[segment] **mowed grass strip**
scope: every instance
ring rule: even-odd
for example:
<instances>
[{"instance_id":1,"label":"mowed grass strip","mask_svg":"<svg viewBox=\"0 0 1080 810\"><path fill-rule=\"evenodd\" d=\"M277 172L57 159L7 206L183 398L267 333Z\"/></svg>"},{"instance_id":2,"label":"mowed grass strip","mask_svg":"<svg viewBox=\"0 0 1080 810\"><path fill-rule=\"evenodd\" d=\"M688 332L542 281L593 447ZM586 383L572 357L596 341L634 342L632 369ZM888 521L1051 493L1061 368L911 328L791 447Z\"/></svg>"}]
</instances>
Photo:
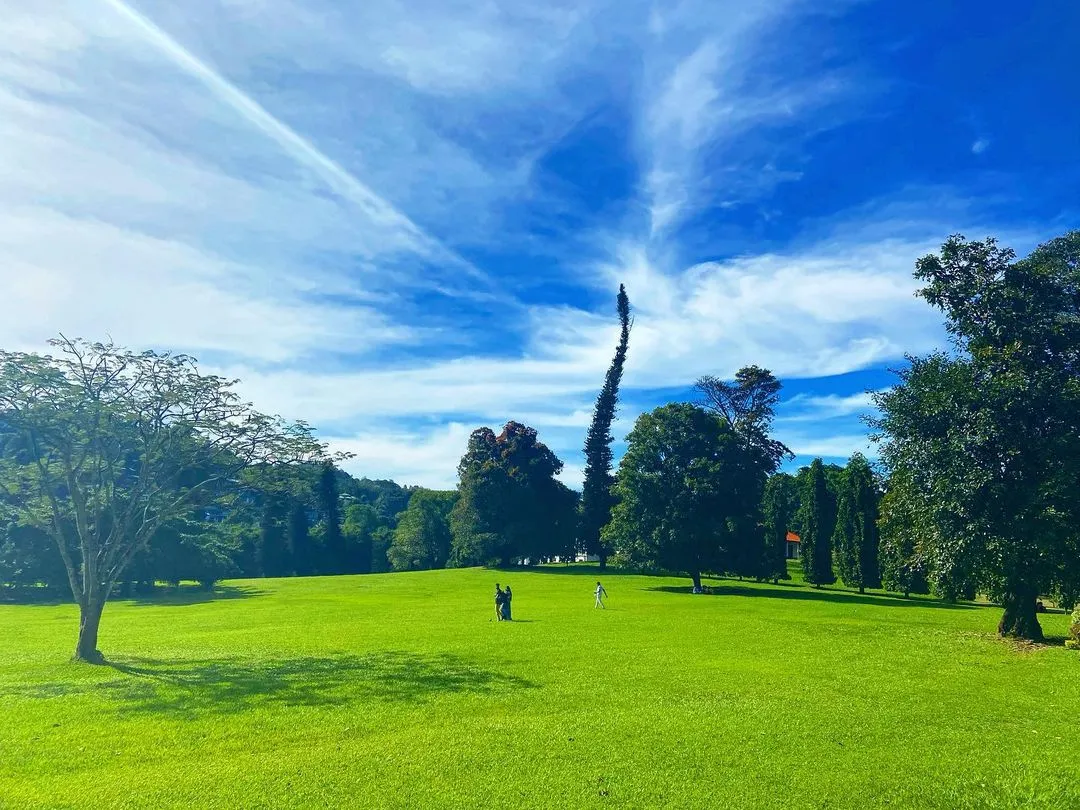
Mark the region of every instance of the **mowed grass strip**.
<instances>
[{"instance_id":1,"label":"mowed grass strip","mask_svg":"<svg viewBox=\"0 0 1080 810\"><path fill-rule=\"evenodd\" d=\"M0 605L0 806L13 808L192 807L902 807L907 808L1080 807L1075 753L1080 750L1080 657L1055 645L1022 652L993 638L999 609L801 586L711 581L715 594L692 596L688 580L603 574L609 610L592 608L597 570L552 568L538 571L455 570L367 576L229 582L213 597L191 594L107 606L100 644L111 666L69 664L77 619L72 605ZM494 622L494 582L513 586L515 622ZM1049 637L1064 637L1068 617L1053 613L1042 617Z\"/></svg>"}]
</instances>

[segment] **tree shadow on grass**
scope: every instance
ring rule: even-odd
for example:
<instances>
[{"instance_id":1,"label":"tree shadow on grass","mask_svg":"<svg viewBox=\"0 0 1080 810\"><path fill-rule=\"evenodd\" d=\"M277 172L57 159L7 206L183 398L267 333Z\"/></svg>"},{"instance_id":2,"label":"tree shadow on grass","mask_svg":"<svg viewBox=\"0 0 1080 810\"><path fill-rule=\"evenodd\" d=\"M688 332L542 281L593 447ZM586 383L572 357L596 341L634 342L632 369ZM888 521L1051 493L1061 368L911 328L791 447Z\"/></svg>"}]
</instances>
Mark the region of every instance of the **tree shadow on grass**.
<instances>
[{"instance_id":1,"label":"tree shadow on grass","mask_svg":"<svg viewBox=\"0 0 1080 810\"><path fill-rule=\"evenodd\" d=\"M937 600L907 598L869 593L861 594L852 592L791 586L765 586L754 588L730 584L709 586L704 595L733 596L741 596L809 601L823 601L841 604L861 604L896 607L918 607L957 610L967 610L985 608L994 606L969 603L949 603ZM644 590L692 595L692 586L686 586L657 586L648 588Z\"/></svg>"},{"instance_id":2,"label":"tree shadow on grass","mask_svg":"<svg viewBox=\"0 0 1080 810\"><path fill-rule=\"evenodd\" d=\"M338 706L361 701L378 701L392 703L419 703L441 694L463 693L490 694L537 688L537 684L517 677L479 667L451 654L429 655L390 651L362 655L310 656L276 660L225 658L169 662L144 658L118 658L105 663L124 677L102 683L39 684L5 690L29 698L49 698L90 693L106 696L120 714L148 713L186 717L235 714L268 706Z\"/></svg>"},{"instance_id":3,"label":"tree shadow on grass","mask_svg":"<svg viewBox=\"0 0 1080 810\"><path fill-rule=\"evenodd\" d=\"M268 592L251 586L227 585L217 585L208 590L194 584L177 587L160 587L148 593L128 594L116 591L110 598L110 603L122 603L140 606L178 606L200 604L214 601L258 597ZM32 586L21 588L0 587L0 604L10 604L44 606L75 605L70 590Z\"/></svg>"},{"instance_id":4,"label":"tree shadow on grass","mask_svg":"<svg viewBox=\"0 0 1080 810\"><path fill-rule=\"evenodd\" d=\"M252 598L264 595L268 592L251 586L227 585L216 585L211 589L205 589L195 585L182 585L178 588L163 588L150 593L114 597L116 601L129 603L138 606L183 606L225 600Z\"/></svg>"},{"instance_id":5,"label":"tree shadow on grass","mask_svg":"<svg viewBox=\"0 0 1080 810\"><path fill-rule=\"evenodd\" d=\"M573 564L567 565L559 563L553 563L534 566L511 565L507 566L491 566L486 570L503 573L508 575L516 573L529 573L579 575L595 576L599 578L616 573L609 569L601 571L597 564Z\"/></svg>"}]
</instances>

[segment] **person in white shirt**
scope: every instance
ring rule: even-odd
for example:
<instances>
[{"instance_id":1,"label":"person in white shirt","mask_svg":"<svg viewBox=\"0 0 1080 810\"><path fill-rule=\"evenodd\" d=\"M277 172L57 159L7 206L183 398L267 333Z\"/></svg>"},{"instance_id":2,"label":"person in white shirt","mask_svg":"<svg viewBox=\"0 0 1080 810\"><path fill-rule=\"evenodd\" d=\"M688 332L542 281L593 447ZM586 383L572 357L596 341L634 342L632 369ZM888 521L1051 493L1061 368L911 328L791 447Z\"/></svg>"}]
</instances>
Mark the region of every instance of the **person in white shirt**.
<instances>
[{"instance_id":1,"label":"person in white shirt","mask_svg":"<svg viewBox=\"0 0 1080 810\"><path fill-rule=\"evenodd\" d=\"M596 600L594 608L598 607L606 610L606 608L603 602L603 597L607 595L605 590L599 581L596 584L595 596Z\"/></svg>"}]
</instances>

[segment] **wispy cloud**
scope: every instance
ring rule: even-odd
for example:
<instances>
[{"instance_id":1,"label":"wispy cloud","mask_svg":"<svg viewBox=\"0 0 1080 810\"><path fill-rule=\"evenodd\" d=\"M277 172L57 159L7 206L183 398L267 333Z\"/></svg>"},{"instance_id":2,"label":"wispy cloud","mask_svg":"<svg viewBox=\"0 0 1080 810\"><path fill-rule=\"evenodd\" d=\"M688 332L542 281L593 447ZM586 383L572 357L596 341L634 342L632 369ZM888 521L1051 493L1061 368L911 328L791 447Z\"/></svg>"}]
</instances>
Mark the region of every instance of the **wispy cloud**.
<instances>
[{"instance_id":1,"label":"wispy cloud","mask_svg":"<svg viewBox=\"0 0 1080 810\"><path fill-rule=\"evenodd\" d=\"M7 3L0 19L0 289L5 291L0 346L38 349L56 331L197 353L207 366L238 376L259 408L311 420L341 448L354 451L353 471L446 486L471 428L515 418L532 423L568 463L566 481L580 477L580 449L594 399L617 338L612 297L619 282L627 283L636 316L617 438L624 436L640 411L684 390L701 373L725 375L752 361L786 378L837 375L924 350L941 339L936 317L911 296L913 260L974 216L945 189L883 189L872 198L790 222L780 236L759 238L764 212L737 216L805 175L809 138L861 113L871 85L841 40L821 36L822 8L785 0L757 3L533 0L511 3L375 0L58 0L54 3ZM788 402L789 441L798 452L837 450L857 439L855 391ZM846 0L830 0L824 11L841 13ZM723 246L712 231L731 226Z\"/></svg>"},{"instance_id":2,"label":"wispy cloud","mask_svg":"<svg viewBox=\"0 0 1080 810\"><path fill-rule=\"evenodd\" d=\"M990 147L990 141L985 138L978 138L973 143L971 147L972 154L981 155Z\"/></svg>"},{"instance_id":3,"label":"wispy cloud","mask_svg":"<svg viewBox=\"0 0 1080 810\"><path fill-rule=\"evenodd\" d=\"M784 402L780 419L781 423L806 422L816 422L845 417L869 415L876 410L873 401L873 392L862 392L849 395L799 395Z\"/></svg>"}]
</instances>

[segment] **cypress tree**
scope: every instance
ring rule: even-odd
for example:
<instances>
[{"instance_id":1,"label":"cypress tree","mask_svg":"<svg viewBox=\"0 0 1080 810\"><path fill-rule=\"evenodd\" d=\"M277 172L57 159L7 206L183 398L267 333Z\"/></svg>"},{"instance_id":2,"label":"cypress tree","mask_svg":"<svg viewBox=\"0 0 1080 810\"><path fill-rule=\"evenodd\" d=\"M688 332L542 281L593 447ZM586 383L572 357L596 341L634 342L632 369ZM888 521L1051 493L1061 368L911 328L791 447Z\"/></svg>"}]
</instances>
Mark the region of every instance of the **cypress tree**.
<instances>
[{"instance_id":1,"label":"cypress tree","mask_svg":"<svg viewBox=\"0 0 1080 810\"><path fill-rule=\"evenodd\" d=\"M265 494L260 524L260 531L258 555L262 576L279 577L290 575L291 571L284 525L286 509L283 496L273 492Z\"/></svg>"},{"instance_id":2,"label":"cypress tree","mask_svg":"<svg viewBox=\"0 0 1080 810\"><path fill-rule=\"evenodd\" d=\"M881 576L878 560L878 491L870 465L861 454L856 453L848 463L838 486L836 528L833 534L833 549L840 578L850 588L858 588L861 594L868 588L881 588Z\"/></svg>"},{"instance_id":3,"label":"cypress tree","mask_svg":"<svg viewBox=\"0 0 1080 810\"><path fill-rule=\"evenodd\" d=\"M775 581L788 578L786 559L787 541L787 534L794 524L798 505L798 496L795 479L787 473L777 473L769 478L766 484L762 501L762 519L765 536L763 577Z\"/></svg>"},{"instance_id":4,"label":"cypress tree","mask_svg":"<svg viewBox=\"0 0 1080 810\"><path fill-rule=\"evenodd\" d=\"M878 518L878 494L869 462L860 454L855 454L850 460L839 483L837 520L833 536L833 548L836 567L843 582L849 587L857 587L862 594L866 587L880 587Z\"/></svg>"},{"instance_id":5,"label":"cypress tree","mask_svg":"<svg viewBox=\"0 0 1080 810\"><path fill-rule=\"evenodd\" d=\"M820 458L814 460L803 479L802 504L800 509L801 539L801 560L806 582L817 587L835 582L835 576L832 569L831 540L836 520L835 503L828 487L823 464Z\"/></svg>"},{"instance_id":6,"label":"cypress tree","mask_svg":"<svg viewBox=\"0 0 1080 810\"><path fill-rule=\"evenodd\" d=\"M614 498L611 490L614 483L611 427L616 414L619 387L627 353L630 328L630 305L624 286L620 285L617 301L617 310L621 326L620 339L600 393L595 404L593 418L586 439L584 450L586 462L581 505L581 519L578 544L586 553L599 555L601 569L605 567L610 548L601 541L601 530L610 521Z\"/></svg>"},{"instance_id":7,"label":"cypress tree","mask_svg":"<svg viewBox=\"0 0 1080 810\"><path fill-rule=\"evenodd\" d=\"M328 463L322 469L317 489L320 516L323 524L323 539L326 561L325 570L329 573L337 574L346 572L347 562L341 523L337 479L337 473L333 465Z\"/></svg>"},{"instance_id":8,"label":"cypress tree","mask_svg":"<svg viewBox=\"0 0 1080 810\"><path fill-rule=\"evenodd\" d=\"M315 569L310 538L310 529L306 505L300 498L293 498L288 516L288 539L293 559L293 569L298 576L304 576L313 574Z\"/></svg>"}]
</instances>

